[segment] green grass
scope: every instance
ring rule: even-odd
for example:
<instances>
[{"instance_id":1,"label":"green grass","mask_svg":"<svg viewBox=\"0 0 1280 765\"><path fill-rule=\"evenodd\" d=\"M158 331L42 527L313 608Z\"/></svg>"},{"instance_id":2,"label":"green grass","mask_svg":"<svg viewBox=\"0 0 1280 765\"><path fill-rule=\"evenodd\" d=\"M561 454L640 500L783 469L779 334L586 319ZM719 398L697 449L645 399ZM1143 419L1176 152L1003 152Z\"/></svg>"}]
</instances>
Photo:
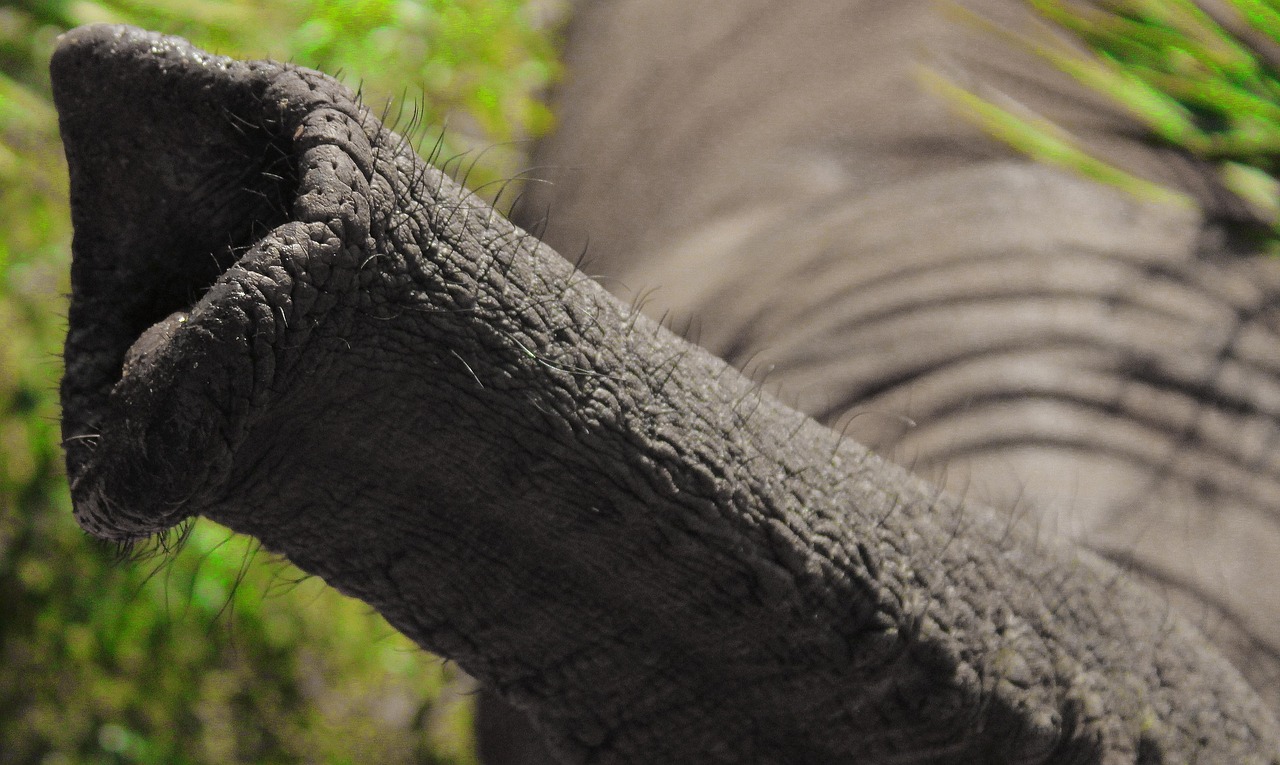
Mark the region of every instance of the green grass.
<instances>
[{"instance_id":1,"label":"green grass","mask_svg":"<svg viewBox=\"0 0 1280 765\"><path fill-rule=\"evenodd\" d=\"M952 9L963 22L1026 51L1123 108L1145 130L1149 141L1176 148L1211 164L1222 187L1244 201L1252 214L1272 232L1265 246L1273 250L1280 241L1280 67L1280 3L1273 0L1220 0L1213 16L1192 0L1024 0L1037 16L1038 26L1027 31L1007 29L954 5ZM1038 160L1075 171L1126 190L1141 198L1185 205L1195 204L1185 193L1156 185L1092 155L1077 137L1017 104L1007 103L984 89L971 90L933 71L925 79L963 114L996 138Z\"/></svg>"},{"instance_id":2,"label":"green grass","mask_svg":"<svg viewBox=\"0 0 1280 765\"><path fill-rule=\"evenodd\" d=\"M113 2L28 0L0 3L0 764L77 765L81 763L473 763L467 690L455 670L423 654L362 604L348 600L209 522L198 522L180 551L139 563L120 562L111 548L90 541L72 521L59 441L57 397L71 239L65 169L46 69L57 33L93 21L125 22L187 37L202 47L242 58L277 58L341 74L376 108L389 99L409 99L405 114L417 113L421 140L433 144L441 124L449 123L443 157L469 151L461 166L482 155L469 177L472 186L511 176L520 169L521 139L546 130L550 116L534 96L557 74L549 32L535 25L525 0L121 0Z\"/></svg>"}]
</instances>

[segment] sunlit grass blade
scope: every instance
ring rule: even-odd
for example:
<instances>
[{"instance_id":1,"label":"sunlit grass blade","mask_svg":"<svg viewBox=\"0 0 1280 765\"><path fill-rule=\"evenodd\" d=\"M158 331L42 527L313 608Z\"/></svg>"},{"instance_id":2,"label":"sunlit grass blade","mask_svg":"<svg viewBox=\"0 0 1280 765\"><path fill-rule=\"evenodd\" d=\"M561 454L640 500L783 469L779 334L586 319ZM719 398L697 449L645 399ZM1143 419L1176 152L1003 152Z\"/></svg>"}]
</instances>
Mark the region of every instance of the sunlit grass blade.
<instances>
[{"instance_id":1,"label":"sunlit grass blade","mask_svg":"<svg viewBox=\"0 0 1280 765\"><path fill-rule=\"evenodd\" d=\"M1148 134L1145 140L1175 148L1217 166L1212 181L1241 200L1257 221L1271 227L1275 241L1264 250L1280 251L1280 182L1275 177L1280 164L1280 3L1276 0L1094 0L1024 0L1039 22L1025 31L1007 28L953 3L950 7L963 23L1026 52L1127 111ZM1164 197L1152 184L1092 155L1069 132L1020 105L993 101L952 83L939 87L934 86L961 112L999 140L1046 163L1067 168L1147 198ZM1160 186L1167 193L1188 200L1189 195Z\"/></svg>"},{"instance_id":2,"label":"sunlit grass blade","mask_svg":"<svg viewBox=\"0 0 1280 765\"><path fill-rule=\"evenodd\" d=\"M1182 104L1123 69L1102 59L1092 58L1073 50L1046 34L1043 40L1035 40L1004 27L958 5L948 6L965 24L994 35L1047 61L1085 86L1109 96L1155 133L1168 141L1200 147L1206 145L1206 138L1196 125L1192 114Z\"/></svg>"},{"instance_id":3,"label":"sunlit grass blade","mask_svg":"<svg viewBox=\"0 0 1280 765\"><path fill-rule=\"evenodd\" d=\"M1231 0L1231 4L1245 19L1251 26L1267 35L1275 42L1280 43L1280 10L1274 3L1257 0Z\"/></svg>"},{"instance_id":4,"label":"sunlit grass blade","mask_svg":"<svg viewBox=\"0 0 1280 765\"><path fill-rule=\"evenodd\" d=\"M1224 186L1254 208L1260 216L1268 220L1280 221L1280 181L1270 174L1256 167L1237 162L1223 162L1220 174Z\"/></svg>"},{"instance_id":5,"label":"sunlit grass blade","mask_svg":"<svg viewBox=\"0 0 1280 765\"><path fill-rule=\"evenodd\" d=\"M1124 171L1091 155L1080 147L1072 137L1052 122L1033 114L1017 114L1011 109L1006 109L968 90L934 70L926 69L919 74L925 86L942 96L955 108L993 137L1040 162L1076 172L1092 179L1118 187L1141 199L1185 207L1195 207L1194 201L1188 196Z\"/></svg>"},{"instance_id":6,"label":"sunlit grass blade","mask_svg":"<svg viewBox=\"0 0 1280 765\"><path fill-rule=\"evenodd\" d=\"M1257 60L1246 47L1201 12L1172 14L1168 5L1160 7L1162 22L1158 24L1091 5L1067 5L1059 0L1028 0L1029 4L1046 20L1072 33L1102 55L1112 54L1119 60L1167 61L1173 55L1184 61L1193 61L1208 69L1224 72L1236 77L1247 77L1255 74L1258 68Z\"/></svg>"}]
</instances>

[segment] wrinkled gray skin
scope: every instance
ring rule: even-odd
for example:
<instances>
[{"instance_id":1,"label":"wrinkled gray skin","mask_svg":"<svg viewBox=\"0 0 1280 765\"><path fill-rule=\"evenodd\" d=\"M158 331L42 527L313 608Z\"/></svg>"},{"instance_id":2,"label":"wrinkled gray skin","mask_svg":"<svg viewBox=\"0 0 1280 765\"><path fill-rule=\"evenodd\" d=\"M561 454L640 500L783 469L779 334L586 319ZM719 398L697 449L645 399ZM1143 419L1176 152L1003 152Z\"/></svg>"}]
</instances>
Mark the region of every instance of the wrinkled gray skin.
<instances>
[{"instance_id":1,"label":"wrinkled gray skin","mask_svg":"<svg viewBox=\"0 0 1280 765\"><path fill-rule=\"evenodd\" d=\"M1042 528L1115 560L1194 620L1246 675L1274 712L1280 711L1280 463L1279 264L1232 253L1224 229L1249 217L1194 161L1133 140L1140 132L1123 114L995 38L969 32L926 1L737 0L704 8L670 0L581 3L567 39L568 79L555 100L560 125L532 163L554 183L532 185L515 218L526 226L552 211L543 239L562 252L579 252L590 241L588 270L625 298L642 294L647 314L663 317L819 420L970 499L1027 516ZM1099 151L1197 198L1206 215L1147 205L1012 156L958 119L916 82L921 62L989 84L1072 127ZM966 5L1016 29L1030 21L1020 0L967 0Z\"/></svg>"},{"instance_id":2,"label":"wrinkled gray skin","mask_svg":"<svg viewBox=\"0 0 1280 765\"><path fill-rule=\"evenodd\" d=\"M925 469L962 459L966 499L917 478L778 400L714 356L665 331L421 161L340 85L316 72L268 62L236 63L136 29L96 26L66 34L51 65L70 169L75 240L63 400L68 465L77 520L103 539L140 540L201 514L248 534L343 591L366 601L422 646L451 658L534 717L559 757L567 763L1087 763L1280 762L1280 734L1270 707L1189 618L1100 556L1045 529L1058 511L1120 525L1163 508L1175 551L1216 540L1197 524L1266 509L1269 463L1254 465L1215 503L1219 469L1273 426L1250 374L1266 369L1268 263L1201 259L1192 253L1198 223L1023 164L970 157L865 165L857 144L831 168L789 145L687 186L705 162L773 145L750 133L751 115L720 114L732 128L708 145L682 99L712 101L721 88L692 78L668 48L715 52L704 21L675 15L665 36L649 34L663 11L594 6L603 29L637 35L626 70L655 111L620 109L601 94L567 117L560 147L580 146L588 169L616 142L629 152L605 182L564 191L566 231L595 205L603 212L600 270L669 282L662 306L707 311L702 340L729 358L768 346L783 382L829 406L914 416L921 425L892 442ZM1074 495L1034 495L1010 512L974 500L1001 467L1038 492L1015 446L1022 433L1032 466L1081 478ZM1140 503L1098 505L1109 481L1128 488L1147 437L1189 408L1195 416L1169 431L1191 445L1152 464ZM1051 462L1056 430L1075 420L1077 461ZM881 4L839 21L876 44ZM833 94L829 119L796 114L797 136L842 124ZM1132 421L1111 439L1071 408L1096 406L1095 417ZM807 80L781 74L751 81L800 98ZM786 23L835 22L772 5L758 8ZM1127 556L1144 562L1142 540L1116 534ZM763 30L744 22L731 34L736 48ZM1207 492L1177 504L1188 474ZM1236 328L1216 345L1205 321ZM742 284L708 282L704 263ZM570 60L590 60L591 45L579 42ZM726 94L723 108L750 106Z\"/></svg>"}]
</instances>

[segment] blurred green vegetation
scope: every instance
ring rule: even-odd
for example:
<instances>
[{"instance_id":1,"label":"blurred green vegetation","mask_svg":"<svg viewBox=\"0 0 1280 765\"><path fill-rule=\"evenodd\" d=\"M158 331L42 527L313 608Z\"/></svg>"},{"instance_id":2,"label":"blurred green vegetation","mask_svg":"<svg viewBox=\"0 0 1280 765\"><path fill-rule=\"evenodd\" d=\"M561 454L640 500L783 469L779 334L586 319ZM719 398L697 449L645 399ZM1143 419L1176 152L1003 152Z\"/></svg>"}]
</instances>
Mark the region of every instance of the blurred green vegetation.
<instances>
[{"instance_id":1,"label":"blurred green vegetation","mask_svg":"<svg viewBox=\"0 0 1280 765\"><path fill-rule=\"evenodd\" d=\"M197 522L178 552L159 551L151 560L122 564L113 549L90 541L73 523L60 453L57 397L70 238L65 169L46 69L57 33L95 21L125 22L184 36L199 46L239 58L277 58L340 74L376 108L388 98L407 98L420 125L449 127L442 155L482 156L470 178L472 187L517 173L524 138L546 131L550 117L535 97L558 72L545 21L549 3L526 0L213 0L121 0L114 2L32 0L0 4L0 763L473 763L468 688L454 669L422 653L374 614L209 522ZM433 144L439 132L427 129L419 139Z\"/></svg>"},{"instance_id":2,"label":"blurred green vegetation","mask_svg":"<svg viewBox=\"0 0 1280 765\"><path fill-rule=\"evenodd\" d=\"M957 5L952 8L967 23L1025 50L1123 108L1146 132L1145 139L1181 150L1214 166L1221 187L1241 198L1258 222L1269 229L1262 248L1280 252L1280 47L1280 3L1275 0L1216 0L1212 3L1193 0L1024 0L1041 24L1026 32L1004 28ZM1188 205L1194 202L1181 192L1148 182L1093 155L1076 136L1016 103L965 88L933 72L925 78L988 133L1040 161L1064 167L1128 190L1139 197Z\"/></svg>"}]
</instances>

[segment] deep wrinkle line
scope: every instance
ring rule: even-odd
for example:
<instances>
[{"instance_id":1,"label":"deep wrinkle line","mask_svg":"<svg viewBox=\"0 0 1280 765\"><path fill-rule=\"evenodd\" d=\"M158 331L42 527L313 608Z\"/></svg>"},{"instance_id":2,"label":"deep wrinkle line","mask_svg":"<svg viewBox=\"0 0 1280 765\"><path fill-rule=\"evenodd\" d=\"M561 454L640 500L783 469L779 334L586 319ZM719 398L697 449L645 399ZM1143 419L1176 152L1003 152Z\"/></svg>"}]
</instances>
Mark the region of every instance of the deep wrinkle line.
<instances>
[{"instance_id":1,"label":"deep wrinkle line","mask_svg":"<svg viewBox=\"0 0 1280 765\"><path fill-rule=\"evenodd\" d=\"M994 249L984 245L976 245L949 256L945 262L922 261L917 264L889 269L878 267L869 269L884 272L869 279L862 278L863 269L852 270L851 285L841 282L839 287L830 287L830 293L840 296L842 303L855 306L866 302L863 294L877 294L892 285L946 272L956 268L966 269L975 266L1003 264L1012 260L1033 263L1037 254L1007 244ZM1182 264L1162 263L1143 260L1125 260L1081 243L1074 243L1065 257L1088 258L1114 264L1123 270L1131 273L1135 283L1121 293L1106 293L1109 300L1123 300L1125 304L1138 308L1149 308L1141 299L1145 293L1136 286L1150 274L1156 274L1177 286L1198 293L1208 304L1216 304L1225 297L1192 276L1195 272L1203 270L1205 265L1193 262ZM779 281L793 279L806 284L812 281L804 278L805 272L812 270L818 261L830 260L828 265L833 267L839 262L830 252L822 251L792 267L792 271L777 275ZM832 309L827 300L817 300L807 311L795 314L791 319L797 326L812 326L811 316L820 310L824 315L847 316L849 311ZM1275 303L1271 300L1263 299L1229 304L1238 312L1258 312ZM933 306L933 301L914 303L905 308L893 307L866 314L871 319L887 314ZM1067 293L1046 290L1045 295L1063 294L1089 296L1089 292ZM1179 315L1165 313L1167 319L1180 319ZM714 295L709 302L714 303L721 299ZM1164 313L1165 309L1157 306L1156 313ZM902 292L910 294L912 290L903 287ZM749 324L759 320L761 315L757 315ZM1272 289L1279 296L1280 289Z\"/></svg>"},{"instance_id":2,"label":"deep wrinkle line","mask_svg":"<svg viewBox=\"0 0 1280 765\"><path fill-rule=\"evenodd\" d=\"M1012 289L999 288L987 292L969 293L959 296L951 294L914 298L878 310L859 313L827 307L839 320L823 325L806 325L805 334L837 337L843 335L854 337L859 333L890 323L904 316L914 320L936 313L972 306L997 304L1020 305L1026 301L1041 300L1048 303L1065 304L1095 305L1100 295L1117 308L1131 308L1135 316L1158 320L1186 322L1186 317L1105 291L1093 293L1084 290L1042 289L1027 289L1019 287ZM777 344L784 347L788 344L788 337L776 339ZM849 303L856 303L854 296L850 292ZM797 330L790 335L800 335Z\"/></svg>"},{"instance_id":3,"label":"deep wrinkle line","mask_svg":"<svg viewBox=\"0 0 1280 765\"><path fill-rule=\"evenodd\" d=\"M839 402L823 408L815 417L824 421L834 413L865 404L871 404L888 393L932 376L953 374L956 367L967 367L982 359L996 359L1010 357L1023 350L1046 351L1058 348L1068 351L1074 348L1096 352L1097 342L1085 343L1079 333L1059 332L1049 336L1010 342L992 343L943 358L941 351L934 355L938 357L929 363L908 364L899 373L880 379L873 384L864 383L856 390L841 398ZM1267 369L1251 368L1245 359L1229 355L1224 359L1220 358L1202 381L1194 383L1182 381L1171 375L1161 376L1137 367L1120 363L1098 367L1094 370L1101 373L1113 372L1120 379L1135 379L1157 390L1172 391L1200 401L1204 394L1215 390L1215 381L1224 374L1229 362L1237 363L1241 369L1280 381L1280 375L1272 375ZM1207 406L1241 417L1272 414L1258 408L1258 404L1216 391ZM808 366L799 360L776 361L772 364L788 374L799 374L808 368L825 366L831 363L824 358L810 357ZM1112 348L1116 358L1125 358L1129 348L1119 344Z\"/></svg>"}]
</instances>

